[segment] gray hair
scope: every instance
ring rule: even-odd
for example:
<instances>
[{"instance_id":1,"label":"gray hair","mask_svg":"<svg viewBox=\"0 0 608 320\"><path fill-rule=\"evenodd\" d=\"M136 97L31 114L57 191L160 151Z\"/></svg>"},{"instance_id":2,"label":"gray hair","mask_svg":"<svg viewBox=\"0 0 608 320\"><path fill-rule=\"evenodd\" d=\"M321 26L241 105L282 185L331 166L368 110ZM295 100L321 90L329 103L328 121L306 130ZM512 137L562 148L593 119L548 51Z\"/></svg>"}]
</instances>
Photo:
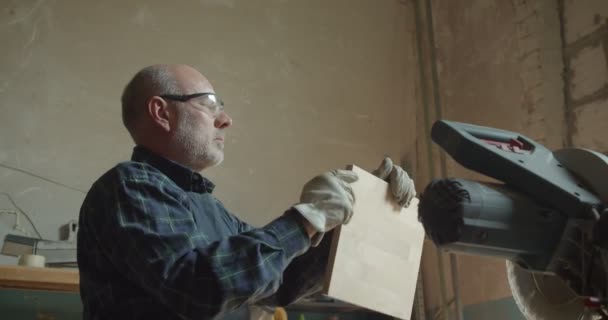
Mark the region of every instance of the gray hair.
<instances>
[{"instance_id":1,"label":"gray hair","mask_svg":"<svg viewBox=\"0 0 608 320\"><path fill-rule=\"evenodd\" d=\"M122 120L124 125L134 139L136 131L138 120L142 114L146 112L145 104L150 97L155 95L170 94L179 94L177 82L169 67L165 65L153 65L140 70L125 87L121 98L122 108Z\"/></svg>"}]
</instances>

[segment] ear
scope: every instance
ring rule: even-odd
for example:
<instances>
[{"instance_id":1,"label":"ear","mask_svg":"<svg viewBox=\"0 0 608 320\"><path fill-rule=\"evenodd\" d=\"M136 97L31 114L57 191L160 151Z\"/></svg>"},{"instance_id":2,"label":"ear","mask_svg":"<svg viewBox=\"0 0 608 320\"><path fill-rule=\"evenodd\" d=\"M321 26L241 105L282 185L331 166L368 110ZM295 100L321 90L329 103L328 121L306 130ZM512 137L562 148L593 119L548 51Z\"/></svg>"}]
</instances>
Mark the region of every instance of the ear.
<instances>
[{"instance_id":1,"label":"ear","mask_svg":"<svg viewBox=\"0 0 608 320\"><path fill-rule=\"evenodd\" d=\"M154 125L159 126L163 131L169 132L171 128L171 124L170 119L171 115L168 107L168 104L165 100L158 96L154 96L149 100L147 105L148 113Z\"/></svg>"}]
</instances>

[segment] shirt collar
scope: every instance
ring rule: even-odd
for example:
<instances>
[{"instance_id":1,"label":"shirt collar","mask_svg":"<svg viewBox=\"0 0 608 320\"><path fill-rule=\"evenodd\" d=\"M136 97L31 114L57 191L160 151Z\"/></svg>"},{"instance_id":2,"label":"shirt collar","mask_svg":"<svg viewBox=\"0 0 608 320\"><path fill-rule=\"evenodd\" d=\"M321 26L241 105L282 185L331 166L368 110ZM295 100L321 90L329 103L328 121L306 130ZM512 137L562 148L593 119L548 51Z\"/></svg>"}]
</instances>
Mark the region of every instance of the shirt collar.
<instances>
[{"instance_id":1,"label":"shirt collar","mask_svg":"<svg viewBox=\"0 0 608 320\"><path fill-rule=\"evenodd\" d=\"M199 193L212 193L215 186L212 182L201 175L182 165L156 154L142 146L138 145L134 148L131 160L133 161L146 163L156 168L176 183L178 186L187 191L191 191Z\"/></svg>"}]
</instances>

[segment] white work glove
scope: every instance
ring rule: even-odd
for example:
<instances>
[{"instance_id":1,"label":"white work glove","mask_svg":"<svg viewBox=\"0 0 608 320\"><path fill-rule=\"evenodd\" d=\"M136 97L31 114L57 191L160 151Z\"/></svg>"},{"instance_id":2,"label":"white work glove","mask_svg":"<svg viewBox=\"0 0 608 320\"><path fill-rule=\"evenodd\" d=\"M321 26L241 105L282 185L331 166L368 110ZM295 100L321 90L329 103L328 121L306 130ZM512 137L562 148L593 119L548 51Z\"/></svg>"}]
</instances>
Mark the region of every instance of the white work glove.
<instances>
[{"instance_id":1,"label":"white work glove","mask_svg":"<svg viewBox=\"0 0 608 320\"><path fill-rule=\"evenodd\" d=\"M411 201L416 195L415 186L414 182L405 171L399 166L394 164L392 160L387 156L373 173L377 177L388 182L391 192L399 205L403 207L408 207Z\"/></svg>"},{"instance_id":2,"label":"white work glove","mask_svg":"<svg viewBox=\"0 0 608 320\"><path fill-rule=\"evenodd\" d=\"M323 238L323 234L339 225L347 224L352 216L355 199L350 183L357 181L358 177L355 172L347 170L334 170L315 177L304 185L299 203L293 206L313 227L317 232L312 239L312 245L317 246Z\"/></svg>"}]
</instances>

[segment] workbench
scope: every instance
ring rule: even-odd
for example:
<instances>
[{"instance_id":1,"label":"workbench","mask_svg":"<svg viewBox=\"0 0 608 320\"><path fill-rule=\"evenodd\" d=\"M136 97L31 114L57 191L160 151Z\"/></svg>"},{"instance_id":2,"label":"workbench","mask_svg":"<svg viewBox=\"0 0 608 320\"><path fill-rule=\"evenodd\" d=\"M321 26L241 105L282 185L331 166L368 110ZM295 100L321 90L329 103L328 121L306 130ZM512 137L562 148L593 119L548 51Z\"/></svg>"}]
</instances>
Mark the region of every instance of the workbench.
<instances>
[{"instance_id":1,"label":"workbench","mask_svg":"<svg viewBox=\"0 0 608 320\"><path fill-rule=\"evenodd\" d=\"M0 265L0 318L5 319L52 319L73 320L82 319L82 306L79 294L79 275L77 269L40 268L11 265Z\"/></svg>"},{"instance_id":2,"label":"workbench","mask_svg":"<svg viewBox=\"0 0 608 320\"><path fill-rule=\"evenodd\" d=\"M79 275L76 269L43 268L6 265L0 265L0 288L9 288L33 290L58 291L61 292L79 292Z\"/></svg>"},{"instance_id":3,"label":"workbench","mask_svg":"<svg viewBox=\"0 0 608 320\"><path fill-rule=\"evenodd\" d=\"M7 265L0 265L0 318L5 319L63 319L71 320L81 319L82 307L79 294L79 274L77 269L41 268ZM302 301L287 308L289 312L293 314L306 313L307 315L311 312L326 315L336 313L341 314L343 319L351 319L366 318L371 315L351 305L329 300L327 301ZM385 319L381 315L373 314L373 319Z\"/></svg>"}]
</instances>

